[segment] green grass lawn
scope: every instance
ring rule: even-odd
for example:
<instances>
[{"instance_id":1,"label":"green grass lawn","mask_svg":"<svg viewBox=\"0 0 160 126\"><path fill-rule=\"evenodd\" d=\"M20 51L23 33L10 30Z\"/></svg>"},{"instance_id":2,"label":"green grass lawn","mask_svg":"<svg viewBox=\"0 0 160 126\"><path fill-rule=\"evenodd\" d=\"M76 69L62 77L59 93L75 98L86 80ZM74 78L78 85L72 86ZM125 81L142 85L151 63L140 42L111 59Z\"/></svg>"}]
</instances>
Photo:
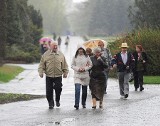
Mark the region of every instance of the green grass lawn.
<instances>
[{"instance_id":1,"label":"green grass lawn","mask_svg":"<svg viewBox=\"0 0 160 126\"><path fill-rule=\"evenodd\" d=\"M8 82L13 79L20 73L24 70L23 68L16 66L4 65L0 67L0 82Z\"/></svg>"},{"instance_id":2,"label":"green grass lawn","mask_svg":"<svg viewBox=\"0 0 160 126\"><path fill-rule=\"evenodd\" d=\"M160 76L144 76L144 84L160 84Z\"/></svg>"},{"instance_id":3,"label":"green grass lawn","mask_svg":"<svg viewBox=\"0 0 160 126\"><path fill-rule=\"evenodd\" d=\"M144 84L160 84L160 76L144 76ZM109 76L110 78L114 78L117 79L117 73L116 69L113 69L113 70L109 72ZM134 83L133 81L132 84Z\"/></svg>"},{"instance_id":4,"label":"green grass lawn","mask_svg":"<svg viewBox=\"0 0 160 126\"><path fill-rule=\"evenodd\" d=\"M12 102L23 101L35 99L40 98L44 98L45 96L38 95L34 95L20 94L5 93L0 93L0 104L3 104Z\"/></svg>"}]
</instances>

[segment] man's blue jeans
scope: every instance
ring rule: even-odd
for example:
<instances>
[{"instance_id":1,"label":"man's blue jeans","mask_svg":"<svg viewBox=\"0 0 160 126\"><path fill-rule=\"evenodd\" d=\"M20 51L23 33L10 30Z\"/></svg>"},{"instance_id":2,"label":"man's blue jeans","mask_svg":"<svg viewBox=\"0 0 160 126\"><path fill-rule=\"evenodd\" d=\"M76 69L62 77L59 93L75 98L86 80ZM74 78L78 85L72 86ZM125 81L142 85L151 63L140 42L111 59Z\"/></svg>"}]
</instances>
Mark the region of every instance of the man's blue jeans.
<instances>
[{"instance_id":1,"label":"man's blue jeans","mask_svg":"<svg viewBox=\"0 0 160 126\"><path fill-rule=\"evenodd\" d=\"M76 82L75 87L75 106L79 107L80 98L81 84L77 84ZM82 105L86 105L87 93L87 86L83 86L82 84Z\"/></svg>"}]
</instances>

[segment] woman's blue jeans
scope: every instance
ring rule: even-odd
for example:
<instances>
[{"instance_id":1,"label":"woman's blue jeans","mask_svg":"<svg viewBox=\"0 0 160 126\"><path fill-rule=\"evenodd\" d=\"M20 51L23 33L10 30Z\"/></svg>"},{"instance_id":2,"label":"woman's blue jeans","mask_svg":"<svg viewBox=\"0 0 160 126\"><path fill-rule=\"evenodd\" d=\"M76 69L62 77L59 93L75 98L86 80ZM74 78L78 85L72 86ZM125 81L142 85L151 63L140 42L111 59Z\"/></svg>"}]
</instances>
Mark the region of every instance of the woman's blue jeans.
<instances>
[{"instance_id":1,"label":"woman's blue jeans","mask_svg":"<svg viewBox=\"0 0 160 126\"><path fill-rule=\"evenodd\" d=\"M80 84L76 83L75 86L75 106L79 107L80 98L81 86L82 88L82 105L86 105L87 93L87 86L84 86Z\"/></svg>"}]
</instances>

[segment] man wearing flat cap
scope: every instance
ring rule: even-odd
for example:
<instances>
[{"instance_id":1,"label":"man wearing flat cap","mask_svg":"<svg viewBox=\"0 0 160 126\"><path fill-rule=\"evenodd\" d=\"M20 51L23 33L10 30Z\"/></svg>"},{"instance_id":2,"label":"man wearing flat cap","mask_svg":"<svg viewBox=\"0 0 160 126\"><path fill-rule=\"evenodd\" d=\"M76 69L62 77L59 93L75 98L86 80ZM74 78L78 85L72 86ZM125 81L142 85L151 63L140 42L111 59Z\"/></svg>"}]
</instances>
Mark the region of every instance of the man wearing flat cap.
<instances>
[{"instance_id":1,"label":"man wearing flat cap","mask_svg":"<svg viewBox=\"0 0 160 126\"><path fill-rule=\"evenodd\" d=\"M113 68L117 68L119 82L119 86L121 98L124 98L122 97L127 98L129 95L129 83L130 73L132 69L134 66L134 59L133 55L129 52L126 50L129 48L127 44L128 43L122 43L121 47L119 48L121 48L121 52L120 52L115 55L114 56L112 60L112 64Z\"/></svg>"},{"instance_id":2,"label":"man wearing flat cap","mask_svg":"<svg viewBox=\"0 0 160 126\"><path fill-rule=\"evenodd\" d=\"M54 107L53 90L55 90L55 92L56 98L55 96L56 106L59 107L60 105L60 97L62 89L62 75L64 79L65 77L66 79L68 72L68 66L65 57L62 52L58 51L58 44L56 42L52 42L50 46L50 49L43 54L40 62L38 70L39 74L39 75L42 79L45 72L46 76L46 97L48 101L49 105L49 109L53 109Z\"/></svg>"}]
</instances>

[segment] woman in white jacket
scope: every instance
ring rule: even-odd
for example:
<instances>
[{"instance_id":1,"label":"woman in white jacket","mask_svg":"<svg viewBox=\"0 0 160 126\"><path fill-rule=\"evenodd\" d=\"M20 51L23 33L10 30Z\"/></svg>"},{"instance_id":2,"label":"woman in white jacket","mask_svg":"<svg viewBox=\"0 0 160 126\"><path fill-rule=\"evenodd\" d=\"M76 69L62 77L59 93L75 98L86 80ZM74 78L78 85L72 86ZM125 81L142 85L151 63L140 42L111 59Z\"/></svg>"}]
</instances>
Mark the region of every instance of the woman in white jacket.
<instances>
[{"instance_id":1,"label":"woman in white jacket","mask_svg":"<svg viewBox=\"0 0 160 126\"><path fill-rule=\"evenodd\" d=\"M82 86L82 107L85 108L86 108L86 104L87 92L87 87L89 84L90 79L88 70L91 69L92 65L92 63L90 59L91 58L87 56L85 51L81 46L76 52L75 57L74 57L72 62L72 66L71 66L74 71L74 75L75 91L75 103L74 107L77 109L79 109L80 94L81 88Z\"/></svg>"}]
</instances>

